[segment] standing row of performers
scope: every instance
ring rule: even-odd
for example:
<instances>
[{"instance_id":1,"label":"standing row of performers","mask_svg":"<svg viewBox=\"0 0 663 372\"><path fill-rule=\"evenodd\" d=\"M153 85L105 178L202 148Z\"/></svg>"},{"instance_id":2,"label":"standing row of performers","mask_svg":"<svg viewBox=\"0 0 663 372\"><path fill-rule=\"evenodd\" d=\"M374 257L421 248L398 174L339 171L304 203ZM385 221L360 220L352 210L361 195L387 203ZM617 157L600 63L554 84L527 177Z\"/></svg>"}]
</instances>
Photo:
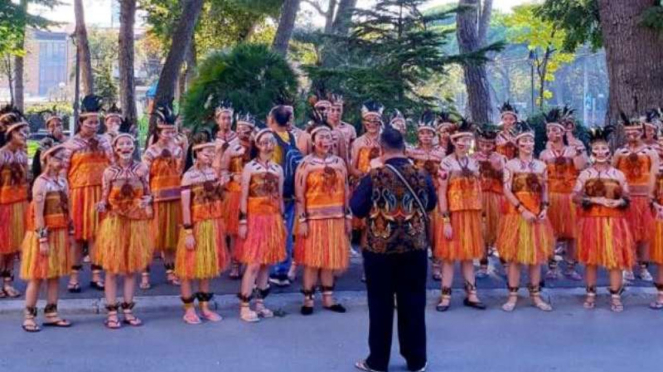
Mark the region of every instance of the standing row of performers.
<instances>
[{"instance_id":1,"label":"standing row of performers","mask_svg":"<svg viewBox=\"0 0 663 372\"><path fill-rule=\"evenodd\" d=\"M82 267L84 246L93 262L91 287L105 291L108 329L143 324L133 313L135 274L141 273L140 288L150 288L149 266L156 251L162 256L169 284L181 285L185 322L218 321L222 318L208 307L212 294L209 282L229 266L233 278L240 279L240 318L251 323L274 315L263 302L269 293L270 267L282 268L271 279L281 280L295 264L304 267L302 315L313 314L315 288L321 288L323 308L336 312L346 312L333 298L334 280L348 265L351 248L347 238L353 229L365 232L364 221L352 217L348 202L353 184L381 165L379 134L385 124L405 132L407 120L397 111L385 121L381 104L367 101L360 112L365 133L357 138L354 127L341 121L343 101L341 96L315 95L311 100L313 116L306 131L293 126L293 106L286 103L275 106L267 117L268 128L259 129L253 115L235 113L230 102L220 102L213 115L219 129L215 137L202 130L189 140L179 132L171 104L158 104L154 110L157 124L140 162L135 159L136 139L119 129L127 126L118 111L103 112L98 96L84 98L76 135L65 141L60 117L54 116L45 121L50 134L43 142L33 163L34 180L31 190L28 181L26 143L30 131L21 112L9 106L0 112L3 145L0 151L0 249L3 279L1 297L19 297L12 285L12 266L17 253L21 252L21 278L28 281L23 329L38 332L36 303L41 282L46 282L47 296L44 325L63 327L71 325L57 314L58 278L70 274L69 292L81 292L78 274ZM552 310L540 297L541 265L549 263L548 278L560 275L553 258L556 239L565 243L565 275L580 280L574 263L586 264L587 297L585 307L595 307L597 267L610 270L611 309L621 311L622 272L628 280L637 259L639 277L651 281L647 263L663 264L663 178L659 169L659 146L656 139L660 118L653 110L644 120L622 117L628 143L612 156L608 144L612 127L590 129L591 155L574 135L572 110L555 108L546 114L548 144L537 160L534 155L534 132L508 103L501 108L501 127L486 125L476 128L463 120L456 122L447 114L423 114L416 127L418 143L406 149L413 163L433 176L440 200L431 220L432 252L441 271L433 271L442 282L442 295L436 310L445 311L449 308L454 264L459 261L465 281L465 306L485 309L477 294L473 261L480 260L479 274L485 275L489 248L497 250L507 272L509 296L502 308L510 312L516 307L522 265L529 269L529 291L534 305L541 310ZM659 270L657 299L650 306L663 309L663 270ZM122 303L117 302L117 276L124 277ZM101 118L109 132L98 135ZM374 205L372 213L382 213L383 205ZM185 170L189 153L192 165Z\"/></svg>"}]
</instances>

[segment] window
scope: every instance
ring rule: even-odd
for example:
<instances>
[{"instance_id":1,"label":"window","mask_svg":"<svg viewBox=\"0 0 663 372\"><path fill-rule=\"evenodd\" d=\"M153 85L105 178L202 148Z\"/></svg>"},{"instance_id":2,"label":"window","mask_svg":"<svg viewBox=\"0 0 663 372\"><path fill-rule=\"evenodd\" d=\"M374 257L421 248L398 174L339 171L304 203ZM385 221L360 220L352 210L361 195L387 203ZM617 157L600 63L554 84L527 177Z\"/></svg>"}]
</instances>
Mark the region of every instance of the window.
<instances>
[{"instance_id":1,"label":"window","mask_svg":"<svg viewBox=\"0 0 663 372\"><path fill-rule=\"evenodd\" d=\"M59 83L67 81L66 72L66 40L48 40L39 42L39 96L46 96L55 92L59 87Z\"/></svg>"}]
</instances>

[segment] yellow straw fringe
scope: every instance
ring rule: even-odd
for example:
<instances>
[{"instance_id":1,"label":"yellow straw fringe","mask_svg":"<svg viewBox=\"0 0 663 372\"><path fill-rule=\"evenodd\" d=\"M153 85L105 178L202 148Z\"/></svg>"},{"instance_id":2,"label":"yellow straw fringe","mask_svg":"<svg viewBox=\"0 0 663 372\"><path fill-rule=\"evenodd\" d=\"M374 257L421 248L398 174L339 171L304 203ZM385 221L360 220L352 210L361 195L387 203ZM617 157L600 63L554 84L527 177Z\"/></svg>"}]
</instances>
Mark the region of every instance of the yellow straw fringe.
<instances>
[{"instance_id":1,"label":"yellow straw fringe","mask_svg":"<svg viewBox=\"0 0 663 372\"><path fill-rule=\"evenodd\" d=\"M451 212L452 239L447 239L444 235L444 223L440 217L436 231L435 257L441 260L454 261L470 260L481 258L484 252L484 242L482 234L482 212L475 210L468 210L464 211Z\"/></svg>"},{"instance_id":2,"label":"yellow straw fringe","mask_svg":"<svg viewBox=\"0 0 663 372\"><path fill-rule=\"evenodd\" d=\"M67 229L54 229L49 231L48 237L49 251L49 255L42 255L39 248L38 235L33 231L28 231L22 245L22 255L20 272L20 276L22 280L51 279L58 278L69 274L72 263L71 251L69 242L70 238Z\"/></svg>"},{"instance_id":3,"label":"yellow straw fringe","mask_svg":"<svg viewBox=\"0 0 663 372\"><path fill-rule=\"evenodd\" d=\"M28 202L18 202L14 203L0 205L0 255L5 254L12 254L20 251L26 230L26 224L28 212Z\"/></svg>"},{"instance_id":4,"label":"yellow straw fringe","mask_svg":"<svg viewBox=\"0 0 663 372\"><path fill-rule=\"evenodd\" d=\"M537 265L547 262L553 251L555 241L551 225L547 219L541 222L529 223L519 214L511 213L502 216L496 247L501 257L508 262L513 262L526 265Z\"/></svg>"},{"instance_id":5,"label":"yellow straw fringe","mask_svg":"<svg viewBox=\"0 0 663 372\"><path fill-rule=\"evenodd\" d=\"M349 264L349 238L345 231L345 218L308 220L308 236L304 237L297 235L295 251L295 260L298 265L314 268L336 270L345 270Z\"/></svg>"},{"instance_id":6,"label":"yellow straw fringe","mask_svg":"<svg viewBox=\"0 0 663 372\"><path fill-rule=\"evenodd\" d=\"M188 280L195 279L211 279L217 277L226 267L228 263L228 258L225 241L225 236L222 219L208 219L194 224L193 230L193 234L195 241L195 245L194 249L190 250L186 248L185 243L186 232L181 230L176 255L175 272L179 278Z\"/></svg>"},{"instance_id":7,"label":"yellow straw fringe","mask_svg":"<svg viewBox=\"0 0 663 372\"><path fill-rule=\"evenodd\" d=\"M159 251L175 251L177 247L179 236L179 232L181 220L181 200L170 200L172 201L154 202L154 217L151 223L151 232L155 240L154 245L155 249Z\"/></svg>"},{"instance_id":8,"label":"yellow straw fringe","mask_svg":"<svg viewBox=\"0 0 663 372\"><path fill-rule=\"evenodd\" d=\"M103 267L106 271L117 274L125 274L139 272L143 270L148 266L152 259L153 251L153 239L148 232L150 228L149 220L132 220L115 216L108 216L102 221L96 241L94 252L93 262Z\"/></svg>"}]
</instances>

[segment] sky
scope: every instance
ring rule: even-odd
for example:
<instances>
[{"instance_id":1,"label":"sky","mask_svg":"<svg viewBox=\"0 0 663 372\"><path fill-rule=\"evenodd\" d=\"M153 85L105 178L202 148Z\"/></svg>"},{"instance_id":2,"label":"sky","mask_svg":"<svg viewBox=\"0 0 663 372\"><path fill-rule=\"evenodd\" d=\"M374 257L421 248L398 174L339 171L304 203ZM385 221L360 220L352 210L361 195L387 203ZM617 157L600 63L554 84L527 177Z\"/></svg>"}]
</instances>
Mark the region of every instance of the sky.
<instances>
[{"instance_id":1,"label":"sky","mask_svg":"<svg viewBox=\"0 0 663 372\"><path fill-rule=\"evenodd\" d=\"M114 22L117 27L117 19L112 19L111 0L84 0L86 24L102 27L111 27ZM35 9L30 11L38 13L54 21L66 23L74 23L73 0L62 0L63 5L59 6L53 10L41 10ZM513 6L534 1L532 0L494 0L493 3L494 8L507 13ZM459 0L430 0L427 5L429 7L437 5L457 2ZM362 7L368 7L377 0L358 0L358 5ZM313 10L308 4L302 3L302 10ZM315 22L320 24L324 23L322 17L316 17ZM137 24L142 23L137 19ZM17 0L12 1L17 2Z\"/></svg>"}]
</instances>

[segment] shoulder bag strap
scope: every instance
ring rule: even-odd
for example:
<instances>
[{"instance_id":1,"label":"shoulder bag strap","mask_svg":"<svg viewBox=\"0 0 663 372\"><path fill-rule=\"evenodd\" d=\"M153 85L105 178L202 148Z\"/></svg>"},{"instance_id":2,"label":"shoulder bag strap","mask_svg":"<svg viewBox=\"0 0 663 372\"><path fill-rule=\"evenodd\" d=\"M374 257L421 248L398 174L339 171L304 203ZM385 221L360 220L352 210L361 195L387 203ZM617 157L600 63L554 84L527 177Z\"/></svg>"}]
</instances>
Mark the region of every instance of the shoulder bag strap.
<instances>
[{"instance_id":1,"label":"shoulder bag strap","mask_svg":"<svg viewBox=\"0 0 663 372\"><path fill-rule=\"evenodd\" d=\"M389 164L384 165L393 172L401 181L406 187L413 196L426 221L430 220L429 219L428 214L420 199L409 183L404 177L396 168Z\"/></svg>"}]
</instances>

